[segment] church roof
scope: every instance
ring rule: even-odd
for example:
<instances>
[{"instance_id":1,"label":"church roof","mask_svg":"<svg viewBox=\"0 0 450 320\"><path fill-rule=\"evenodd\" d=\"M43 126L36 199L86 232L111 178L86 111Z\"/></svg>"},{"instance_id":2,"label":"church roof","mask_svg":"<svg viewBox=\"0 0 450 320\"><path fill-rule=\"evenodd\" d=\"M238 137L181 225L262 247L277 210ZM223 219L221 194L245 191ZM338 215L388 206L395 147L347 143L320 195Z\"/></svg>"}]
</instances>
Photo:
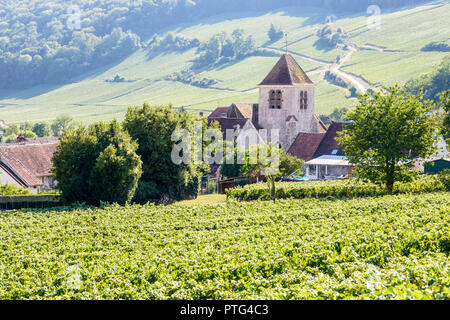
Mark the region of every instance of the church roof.
<instances>
[{"instance_id":1,"label":"church roof","mask_svg":"<svg viewBox=\"0 0 450 320\"><path fill-rule=\"evenodd\" d=\"M277 63L271 71L266 77L260 85L283 85L306 84L311 84L313 83L291 55L289 54L283 54Z\"/></svg>"},{"instance_id":2,"label":"church roof","mask_svg":"<svg viewBox=\"0 0 450 320\"><path fill-rule=\"evenodd\" d=\"M253 117L253 104L247 103L234 103L233 102L232 107L235 106L239 111L244 118L247 118L251 120Z\"/></svg>"},{"instance_id":3,"label":"church roof","mask_svg":"<svg viewBox=\"0 0 450 320\"><path fill-rule=\"evenodd\" d=\"M211 123L211 120L226 119L246 119L250 120L256 129L260 129L258 122L258 104L246 103L234 103L228 107L219 107L215 110L208 116L208 119Z\"/></svg>"},{"instance_id":4,"label":"church roof","mask_svg":"<svg viewBox=\"0 0 450 320\"><path fill-rule=\"evenodd\" d=\"M219 107L214 110L208 117L208 119L221 118L226 118L228 114L228 112L230 108L230 106L225 106L227 107Z\"/></svg>"}]
</instances>

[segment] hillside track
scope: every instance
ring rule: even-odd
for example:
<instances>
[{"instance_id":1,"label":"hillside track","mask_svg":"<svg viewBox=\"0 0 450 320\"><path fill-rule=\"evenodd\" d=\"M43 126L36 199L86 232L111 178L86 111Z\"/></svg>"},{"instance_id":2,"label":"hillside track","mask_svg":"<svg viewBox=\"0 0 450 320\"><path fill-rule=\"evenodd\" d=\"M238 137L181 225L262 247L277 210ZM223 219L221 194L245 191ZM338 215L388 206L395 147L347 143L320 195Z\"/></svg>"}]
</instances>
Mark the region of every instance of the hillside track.
<instances>
[{"instance_id":1,"label":"hillside track","mask_svg":"<svg viewBox=\"0 0 450 320\"><path fill-rule=\"evenodd\" d=\"M324 66L316 69L308 74L325 73L326 71L330 71L338 75L342 79L347 82L349 82L355 86L360 92L365 93L369 88L373 87L370 83L360 77L346 72L341 70L342 66L350 62L354 53L358 51L357 47L353 45L348 46L349 49L341 60L339 64L334 63L329 61L318 59L295 52L291 50L287 50L287 52L295 56L297 56L309 61L317 63ZM285 53L286 51L279 48L271 47L266 47L274 52L281 53Z\"/></svg>"}]
</instances>

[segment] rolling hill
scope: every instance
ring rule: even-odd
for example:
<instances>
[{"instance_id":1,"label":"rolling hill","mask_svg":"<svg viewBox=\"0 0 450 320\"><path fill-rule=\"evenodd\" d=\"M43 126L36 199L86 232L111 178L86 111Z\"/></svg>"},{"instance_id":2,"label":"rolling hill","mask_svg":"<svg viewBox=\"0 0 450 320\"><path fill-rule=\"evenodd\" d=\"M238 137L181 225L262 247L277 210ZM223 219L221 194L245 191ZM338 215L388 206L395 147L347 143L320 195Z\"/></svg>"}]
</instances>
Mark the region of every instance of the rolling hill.
<instances>
[{"instance_id":1,"label":"rolling hill","mask_svg":"<svg viewBox=\"0 0 450 320\"><path fill-rule=\"evenodd\" d=\"M450 30L447 26L450 19L450 4L446 1L437 1L428 4L381 12L380 28L367 28L367 13L337 15L332 27L342 29L346 36L343 45L333 48L323 46L316 32L324 27L327 16L333 16L333 12L323 9L299 7L288 7L274 11L229 13L200 20L193 24L183 24L161 31L162 36L169 32L189 38L197 38L203 43L219 32L230 32L241 27L247 35L252 35L258 47L271 51L275 56L253 56L240 60L201 70L197 76L214 79L218 82L206 89L179 82L167 80L167 76L189 68L198 54L196 49L190 49L183 52L169 51L151 52L147 49L140 49L118 63L100 68L76 78L69 84L58 86L43 85L23 90L0 90L0 120L19 123L51 120L64 113L69 114L79 121L89 122L114 118L121 119L129 105L141 105L145 101L155 105L172 103L176 107L182 107L191 112L208 112L220 105L228 105L232 102L254 102L258 100L256 86L270 70L278 59L275 55L285 51L285 39L270 43L267 32L272 23L288 34L288 50L295 58L316 84L316 114L328 114L336 107L350 107L356 103L356 99L350 98L348 90L330 83L324 79L325 72L329 70L346 82L362 91L382 85L403 84L411 78L432 70L445 56L446 52L424 52L420 49L432 41L449 42ZM117 75L126 78L124 82L108 82Z\"/></svg>"}]
</instances>

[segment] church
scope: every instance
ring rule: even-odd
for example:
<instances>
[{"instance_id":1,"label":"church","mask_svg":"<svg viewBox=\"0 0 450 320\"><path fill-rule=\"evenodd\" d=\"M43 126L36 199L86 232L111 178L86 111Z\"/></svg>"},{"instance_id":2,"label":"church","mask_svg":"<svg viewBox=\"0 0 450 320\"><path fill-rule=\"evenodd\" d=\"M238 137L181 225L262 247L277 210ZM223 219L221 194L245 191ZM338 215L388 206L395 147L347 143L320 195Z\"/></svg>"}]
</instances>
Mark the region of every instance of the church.
<instances>
[{"instance_id":1,"label":"church","mask_svg":"<svg viewBox=\"0 0 450 320\"><path fill-rule=\"evenodd\" d=\"M283 150L306 161L311 161L317 158L321 158L320 164L324 163L323 169L315 163L313 168L317 178L322 178L319 174L323 171L323 176L328 175L328 169L337 163L337 167L348 167L341 149L336 142L337 132L341 131L345 123L333 121L328 128L315 113L314 106L315 85L292 56L288 54L284 54L265 78L258 86L259 90L259 102L254 104L244 103L234 103L230 106L216 108L208 117L209 122L217 121L225 134L227 129L242 130L279 129L279 142ZM348 171L344 170L338 170L339 173Z\"/></svg>"}]
</instances>

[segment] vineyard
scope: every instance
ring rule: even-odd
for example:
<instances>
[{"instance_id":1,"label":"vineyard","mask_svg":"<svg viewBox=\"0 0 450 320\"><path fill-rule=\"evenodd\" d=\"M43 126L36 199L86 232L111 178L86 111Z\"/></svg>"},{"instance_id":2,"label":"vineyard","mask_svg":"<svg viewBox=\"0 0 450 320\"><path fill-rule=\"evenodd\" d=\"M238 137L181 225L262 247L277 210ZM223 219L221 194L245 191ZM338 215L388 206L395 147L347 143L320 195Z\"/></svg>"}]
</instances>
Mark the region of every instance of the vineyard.
<instances>
[{"instance_id":1,"label":"vineyard","mask_svg":"<svg viewBox=\"0 0 450 320\"><path fill-rule=\"evenodd\" d=\"M326 198L327 197L340 198L355 197L378 196L386 194L385 187L371 183L366 183L353 179L348 180L324 181L313 181L293 183L291 182L277 182L276 197L280 199ZM405 183L397 183L394 187L394 194L437 192L435 191L447 191L449 177L448 173L435 176L423 176L411 182ZM267 183L259 183L226 190L227 196L236 200L244 201L261 200L269 200L271 199Z\"/></svg>"},{"instance_id":2,"label":"vineyard","mask_svg":"<svg viewBox=\"0 0 450 320\"><path fill-rule=\"evenodd\" d=\"M342 200L318 199L240 202L231 201L216 206L112 206L101 208L76 207L57 210L8 211L0 213L0 299L254 299L261 298L286 299L450 299L450 206L447 192L438 192L419 195L403 195Z\"/></svg>"}]
</instances>

